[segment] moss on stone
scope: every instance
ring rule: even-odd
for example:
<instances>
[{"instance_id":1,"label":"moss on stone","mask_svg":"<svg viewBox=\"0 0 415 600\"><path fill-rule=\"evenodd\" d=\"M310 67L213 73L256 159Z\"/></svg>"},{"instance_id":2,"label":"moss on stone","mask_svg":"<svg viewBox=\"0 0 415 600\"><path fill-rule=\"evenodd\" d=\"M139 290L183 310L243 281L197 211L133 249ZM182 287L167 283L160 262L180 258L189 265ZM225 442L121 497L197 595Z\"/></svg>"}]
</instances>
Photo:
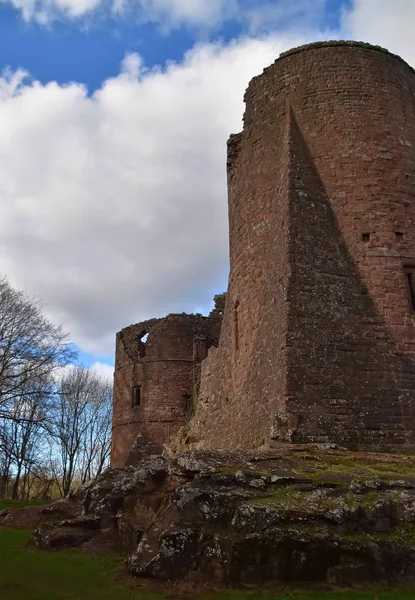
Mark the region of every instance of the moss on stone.
<instances>
[{"instance_id":1,"label":"moss on stone","mask_svg":"<svg viewBox=\"0 0 415 600\"><path fill-rule=\"evenodd\" d=\"M415 478L415 462L414 457L405 456L400 459L397 455L395 460L382 462L381 460L376 460L367 454L355 454L351 453L330 455L316 452L313 456L317 459L318 462L311 464L305 461L303 466L300 462L295 470L297 475L305 475L314 479L326 479L331 476L335 479L347 477L348 479L373 478L397 479L404 478Z\"/></svg>"}]
</instances>

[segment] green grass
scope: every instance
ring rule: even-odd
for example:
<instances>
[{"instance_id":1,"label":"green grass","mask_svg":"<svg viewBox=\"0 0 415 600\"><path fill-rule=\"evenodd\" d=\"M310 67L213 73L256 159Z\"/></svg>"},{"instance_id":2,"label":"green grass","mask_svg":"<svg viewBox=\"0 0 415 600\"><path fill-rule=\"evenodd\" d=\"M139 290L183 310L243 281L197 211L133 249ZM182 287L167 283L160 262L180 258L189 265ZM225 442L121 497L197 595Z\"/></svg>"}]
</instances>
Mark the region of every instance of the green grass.
<instances>
[{"instance_id":1,"label":"green grass","mask_svg":"<svg viewBox=\"0 0 415 600\"><path fill-rule=\"evenodd\" d=\"M113 556L93 558L78 550L57 552L45 552L32 549L27 545L31 535L31 531L0 529L0 600L155 600L169 600L180 598L187 600L282 600L359 600L414 600L415 591L374 591L370 592L348 591L341 592L315 591L292 591L288 594L272 592L226 590L209 596L198 596L191 592L180 594L178 590L165 587L163 594L155 593L136 583L120 578L121 562L119 557Z\"/></svg>"},{"instance_id":2,"label":"green grass","mask_svg":"<svg viewBox=\"0 0 415 600\"><path fill-rule=\"evenodd\" d=\"M0 529L0 600L92 600L96 599L109 600L130 600L134 597L141 600L156 600L162 597L148 592L142 593L129 587L115 578L121 566L119 557L109 556L101 558L89 557L80 551L44 552L31 549L27 547L31 531Z\"/></svg>"},{"instance_id":3,"label":"green grass","mask_svg":"<svg viewBox=\"0 0 415 600\"><path fill-rule=\"evenodd\" d=\"M365 592L361 591L342 591L332 592L321 590L308 592L302 591L291 591L287 593L267 595L258 593L234 592L228 592L220 596L205 596L202 600L414 600L414 591L376 591L376 590Z\"/></svg>"},{"instance_id":4,"label":"green grass","mask_svg":"<svg viewBox=\"0 0 415 600\"><path fill-rule=\"evenodd\" d=\"M7 509L16 509L25 507L30 506L38 506L48 504L50 504L50 502L35 500L28 501L20 500L0 499L0 511Z\"/></svg>"}]
</instances>

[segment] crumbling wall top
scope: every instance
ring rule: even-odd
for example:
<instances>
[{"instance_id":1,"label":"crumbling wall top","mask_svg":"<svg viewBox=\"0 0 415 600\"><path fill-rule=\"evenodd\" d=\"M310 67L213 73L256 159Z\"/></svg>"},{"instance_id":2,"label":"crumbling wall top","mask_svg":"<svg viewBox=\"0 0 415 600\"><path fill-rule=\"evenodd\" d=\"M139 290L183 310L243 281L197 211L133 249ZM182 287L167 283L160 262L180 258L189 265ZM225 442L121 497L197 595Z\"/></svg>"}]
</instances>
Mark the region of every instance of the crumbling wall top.
<instances>
[{"instance_id":1,"label":"crumbling wall top","mask_svg":"<svg viewBox=\"0 0 415 600\"><path fill-rule=\"evenodd\" d=\"M226 292L214 296L214 307L211 312L209 316L216 316L223 315L225 309L226 297Z\"/></svg>"},{"instance_id":2,"label":"crumbling wall top","mask_svg":"<svg viewBox=\"0 0 415 600\"><path fill-rule=\"evenodd\" d=\"M173 313L161 318L154 318L131 325L123 329L117 333L117 346L121 345L128 359L134 362L140 357L144 358L148 355L147 351L159 353L164 349L163 353L168 352L171 345L166 343L168 337L174 345L175 339L179 343L178 336L184 335L187 337L197 331L201 330L205 330L208 323L212 318L222 314L216 306L209 317L204 316L200 314ZM147 335L149 343L147 350L143 348L147 341ZM218 300L219 304L224 304L224 300Z\"/></svg>"},{"instance_id":3,"label":"crumbling wall top","mask_svg":"<svg viewBox=\"0 0 415 600\"><path fill-rule=\"evenodd\" d=\"M377 51L390 56L407 66L410 71L415 74L415 70L403 59L399 56L380 46L371 44L366 42L349 40L331 40L327 41L319 41L299 46L291 49L280 54L276 62L280 60L298 53L310 50L331 47L342 47L359 48Z\"/></svg>"}]
</instances>

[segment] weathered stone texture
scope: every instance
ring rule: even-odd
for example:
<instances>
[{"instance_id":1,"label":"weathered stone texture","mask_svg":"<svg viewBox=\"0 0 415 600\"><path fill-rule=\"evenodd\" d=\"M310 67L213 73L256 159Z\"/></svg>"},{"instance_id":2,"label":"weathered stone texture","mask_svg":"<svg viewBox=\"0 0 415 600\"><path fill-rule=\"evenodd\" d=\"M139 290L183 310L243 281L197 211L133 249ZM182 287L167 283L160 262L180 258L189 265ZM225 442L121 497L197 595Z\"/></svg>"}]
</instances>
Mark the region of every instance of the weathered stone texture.
<instances>
[{"instance_id":1,"label":"weathered stone texture","mask_svg":"<svg viewBox=\"0 0 415 600\"><path fill-rule=\"evenodd\" d=\"M404 268L415 267L415 159L415 75L404 61L378 48L362 44L328 42L298 49L283 56L252 81L247 91L243 133L230 137L228 152L230 243L230 281L220 343L203 364L200 391L192 431L202 447L252 447L273 441L335 441L354 447L415 448L415 317Z\"/></svg>"},{"instance_id":2,"label":"weathered stone texture","mask_svg":"<svg viewBox=\"0 0 415 600\"><path fill-rule=\"evenodd\" d=\"M349 585L373 580L413 586L415 581L414 559L415 485L413 461L411 457L343 452L333 449L286 445L279 453L266 453L210 451L189 452L168 460L162 457L147 457L132 467L108 470L96 480L75 491L67 500L68 515L57 521L53 515L62 513L62 506L48 508L53 523L41 523L31 539L36 546L47 549L81 545L85 550L96 553L103 547L121 550L128 554L127 565L134 575L160 579L240 583L311 581Z\"/></svg>"}]
</instances>

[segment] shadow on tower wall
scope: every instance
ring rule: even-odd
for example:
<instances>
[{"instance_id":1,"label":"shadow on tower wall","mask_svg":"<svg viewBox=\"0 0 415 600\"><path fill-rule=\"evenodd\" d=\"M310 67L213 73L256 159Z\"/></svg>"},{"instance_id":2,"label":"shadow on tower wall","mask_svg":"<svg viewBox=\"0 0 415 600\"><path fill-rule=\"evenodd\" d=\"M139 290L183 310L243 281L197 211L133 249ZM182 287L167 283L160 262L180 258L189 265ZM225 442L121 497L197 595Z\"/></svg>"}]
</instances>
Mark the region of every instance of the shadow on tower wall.
<instances>
[{"instance_id":1,"label":"shadow on tower wall","mask_svg":"<svg viewBox=\"0 0 415 600\"><path fill-rule=\"evenodd\" d=\"M292 270L288 293L287 381L286 412L278 414L276 428L280 439L301 442L336 442L353 447L396 449L415 444L415 359L397 350L394 339L384 318L378 313L369 291L351 255L341 231L333 208L292 108L289 123L289 141L290 169L289 186L290 218L289 251Z\"/></svg>"}]
</instances>

